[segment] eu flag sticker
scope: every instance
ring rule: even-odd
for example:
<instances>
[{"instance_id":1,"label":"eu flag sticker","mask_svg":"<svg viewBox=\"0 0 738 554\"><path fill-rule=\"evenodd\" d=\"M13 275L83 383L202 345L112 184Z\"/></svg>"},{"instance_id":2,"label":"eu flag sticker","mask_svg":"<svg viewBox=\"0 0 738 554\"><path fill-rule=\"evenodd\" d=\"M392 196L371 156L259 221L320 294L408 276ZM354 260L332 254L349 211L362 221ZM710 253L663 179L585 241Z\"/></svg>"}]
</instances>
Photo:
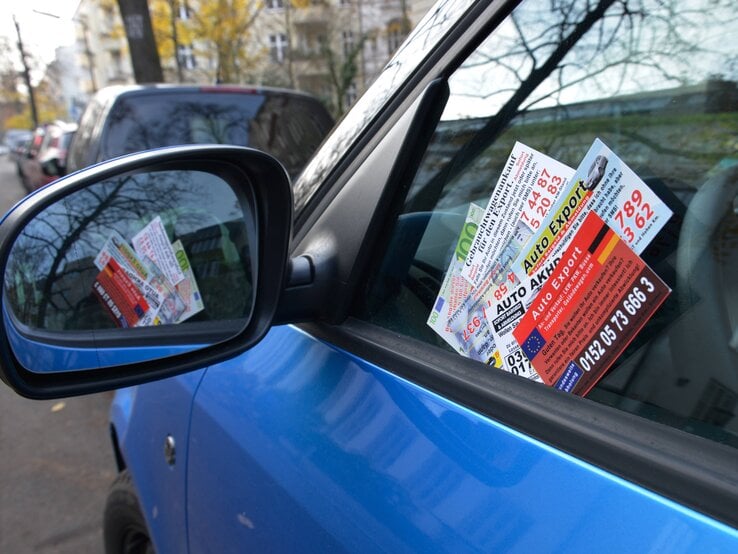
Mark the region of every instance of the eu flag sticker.
<instances>
[{"instance_id":1,"label":"eu flag sticker","mask_svg":"<svg viewBox=\"0 0 738 554\"><path fill-rule=\"evenodd\" d=\"M537 328L534 328L530 334L521 346L521 347L528 358L531 361L546 343L545 339L541 335Z\"/></svg>"},{"instance_id":2,"label":"eu flag sticker","mask_svg":"<svg viewBox=\"0 0 738 554\"><path fill-rule=\"evenodd\" d=\"M554 386L558 389L567 392L571 392L583 374L583 370L573 361L571 361L562 375Z\"/></svg>"}]
</instances>

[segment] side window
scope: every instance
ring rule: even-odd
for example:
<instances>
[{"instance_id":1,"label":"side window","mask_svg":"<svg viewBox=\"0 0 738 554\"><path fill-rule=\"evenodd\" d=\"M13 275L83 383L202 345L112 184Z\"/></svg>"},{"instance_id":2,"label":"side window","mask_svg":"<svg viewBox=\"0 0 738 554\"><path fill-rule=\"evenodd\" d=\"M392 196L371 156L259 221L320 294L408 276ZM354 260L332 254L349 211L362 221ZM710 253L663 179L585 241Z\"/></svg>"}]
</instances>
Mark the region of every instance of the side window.
<instances>
[{"instance_id":1,"label":"side window","mask_svg":"<svg viewBox=\"0 0 738 554\"><path fill-rule=\"evenodd\" d=\"M732 29L735 18L731 2L703 0L700 5L644 0L637 2L554 2L545 7L531 0L522 3L455 71L449 81L451 96L392 230L385 253L357 309L358 316L377 325L480 360L480 371L507 370L738 448L738 145L738 50ZM601 262L617 247L626 266L639 269L646 282L594 273L580 288L570 274L566 294L541 279L537 304L525 303L523 319L510 325L518 360L503 356L511 348L495 331L483 345L463 343L514 301L518 286L527 282L513 268L544 242L581 245L587 232L592 255ZM539 355L548 340L556 352L580 347L578 355L555 361L552 353L546 361L562 379L554 383L545 378ZM476 276L457 266L452 284L447 273L470 256L470 248L487 254L490 261ZM583 391L561 385L597 371L596 386ZM543 277L562 276L560 250ZM612 231L583 219L588 212L596 212ZM463 301L476 294L493 313ZM581 191L570 208L566 208L571 190ZM520 152L533 163L516 165ZM456 305L454 316L439 306ZM476 238L479 230L488 230L488 238ZM572 272L595 270L575 265ZM518 178L522 188L511 187Z\"/></svg>"}]
</instances>

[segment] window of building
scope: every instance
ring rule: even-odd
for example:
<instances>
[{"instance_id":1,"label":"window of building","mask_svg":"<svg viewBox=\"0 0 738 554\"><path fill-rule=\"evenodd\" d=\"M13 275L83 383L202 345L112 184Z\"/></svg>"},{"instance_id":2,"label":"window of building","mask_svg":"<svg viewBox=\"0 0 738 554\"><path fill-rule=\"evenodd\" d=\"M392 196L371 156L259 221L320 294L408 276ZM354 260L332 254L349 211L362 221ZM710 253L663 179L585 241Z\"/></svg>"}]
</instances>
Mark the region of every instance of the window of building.
<instances>
[{"instance_id":1,"label":"window of building","mask_svg":"<svg viewBox=\"0 0 738 554\"><path fill-rule=\"evenodd\" d=\"M180 63L184 69L191 70L196 68L196 60L192 46L193 45L179 45L178 48L178 53L177 53Z\"/></svg>"},{"instance_id":2,"label":"window of building","mask_svg":"<svg viewBox=\"0 0 738 554\"><path fill-rule=\"evenodd\" d=\"M100 23L99 32L105 36L110 36L113 31L114 22L116 21L116 13L111 6L102 6L102 16L100 19ZM84 16L81 21L84 29L86 29L87 25Z\"/></svg>"},{"instance_id":3,"label":"window of building","mask_svg":"<svg viewBox=\"0 0 738 554\"><path fill-rule=\"evenodd\" d=\"M109 71L110 79L113 80L119 78L122 73L122 53L118 50L112 50L109 52L110 58L110 64Z\"/></svg>"},{"instance_id":4,"label":"window of building","mask_svg":"<svg viewBox=\"0 0 738 554\"><path fill-rule=\"evenodd\" d=\"M281 34L273 34L269 35L270 58L275 63L284 63L288 46L288 42L286 34L279 33Z\"/></svg>"},{"instance_id":5,"label":"window of building","mask_svg":"<svg viewBox=\"0 0 738 554\"><path fill-rule=\"evenodd\" d=\"M376 34L372 34L368 41L370 46L370 48L372 55L376 55L378 52L379 47L378 44L378 39Z\"/></svg>"},{"instance_id":6,"label":"window of building","mask_svg":"<svg viewBox=\"0 0 738 554\"><path fill-rule=\"evenodd\" d=\"M342 41L344 57L349 58L352 54L355 47L355 43L354 32L350 30L342 31Z\"/></svg>"},{"instance_id":7,"label":"window of building","mask_svg":"<svg viewBox=\"0 0 738 554\"><path fill-rule=\"evenodd\" d=\"M398 49L406 37L400 21L394 21L387 26L387 35L388 53L391 55Z\"/></svg>"},{"instance_id":8,"label":"window of building","mask_svg":"<svg viewBox=\"0 0 738 554\"><path fill-rule=\"evenodd\" d=\"M191 11L189 6L186 1L181 1L178 6L178 15L180 20L185 21L189 20L191 17Z\"/></svg>"},{"instance_id":9,"label":"window of building","mask_svg":"<svg viewBox=\"0 0 738 554\"><path fill-rule=\"evenodd\" d=\"M351 83L345 92L344 98L346 106L352 105L356 99L358 94L356 82L351 82Z\"/></svg>"}]
</instances>

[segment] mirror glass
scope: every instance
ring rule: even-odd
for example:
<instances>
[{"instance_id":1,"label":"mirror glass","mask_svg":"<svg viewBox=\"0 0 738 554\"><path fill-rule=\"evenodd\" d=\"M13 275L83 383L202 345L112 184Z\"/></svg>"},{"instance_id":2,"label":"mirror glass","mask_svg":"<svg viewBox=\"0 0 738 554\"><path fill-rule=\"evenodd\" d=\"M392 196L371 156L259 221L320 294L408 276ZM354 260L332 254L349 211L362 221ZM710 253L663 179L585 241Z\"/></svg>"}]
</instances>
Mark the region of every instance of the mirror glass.
<instances>
[{"instance_id":1,"label":"mirror glass","mask_svg":"<svg viewBox=\"0 0 738 554\"><path fill-rule=\"evenodd\" d=\"M252 311L256 253L255 221L250 202L219 176L201 171L178 170L126 174L95 183L58 201L35 216L14 242L4 276L5 317L13 336L11 343L18 359L30 371L61 371L99 367L124 361L115 358L125 346L131 362L154 358L224 340L242 329ZM103 353L112 355L106 364Z\"/></svg>"}]
</instances>

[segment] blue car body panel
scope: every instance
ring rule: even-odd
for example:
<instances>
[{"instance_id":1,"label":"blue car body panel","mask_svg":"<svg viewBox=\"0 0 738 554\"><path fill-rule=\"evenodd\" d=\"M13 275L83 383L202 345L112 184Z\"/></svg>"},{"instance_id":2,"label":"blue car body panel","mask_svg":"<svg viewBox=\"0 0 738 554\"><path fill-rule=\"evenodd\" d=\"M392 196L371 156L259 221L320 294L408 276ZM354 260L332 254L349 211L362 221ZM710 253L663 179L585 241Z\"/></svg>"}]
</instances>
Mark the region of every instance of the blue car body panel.
<instances>
[{"instance_id":1,"label":"blue car body panel","mask_svg":"<svg viewBox=\"0 0 738 554\"><path fill-rule=\"evenodd\" d=\"M185 552L184 536L188 536L190 552L297 551L517 551L521 552L738 551L737 531L482 416L291 327L275 327L257 347L235 359L200 372L118 393L112 418L121 435L121 447L134 477L158 552ZM163 439L171 432L182 445L189 429L189 446L171 469L163 460Z\"/></svg>"},{"instance_id":2,"label":"blue car body panel","mask_svg":"<svg viewBox=\"0 0 738 554\"><path fill-rule=\"evenodd\" d=\"M61 367L66 371L84 370L123 364L133 364L145 361L169 357L201 348L204 345L175 345L128 348L122 347L98 348L74 348L49 344L31 339L21 334L4 308L3 313L8 338L14 353L23 367L31 368L38 372L59 372Z\"/></svg>"},{"instance_id":3,"label":"blue car body panel","mask_svg":"<svg viewBox=\"0 0 738 554\"><path fill-rule=\"evenodd\" d=\"M186 484L188 435L192 402L205 370L199 370L172 378L118 391L112 404L110 416L124 461L131 474L157 553L187 553ZM167 463L164 453L165 439L169 434L176 440L176 461L172 466Z\"/></svg>"}]
</instances>

